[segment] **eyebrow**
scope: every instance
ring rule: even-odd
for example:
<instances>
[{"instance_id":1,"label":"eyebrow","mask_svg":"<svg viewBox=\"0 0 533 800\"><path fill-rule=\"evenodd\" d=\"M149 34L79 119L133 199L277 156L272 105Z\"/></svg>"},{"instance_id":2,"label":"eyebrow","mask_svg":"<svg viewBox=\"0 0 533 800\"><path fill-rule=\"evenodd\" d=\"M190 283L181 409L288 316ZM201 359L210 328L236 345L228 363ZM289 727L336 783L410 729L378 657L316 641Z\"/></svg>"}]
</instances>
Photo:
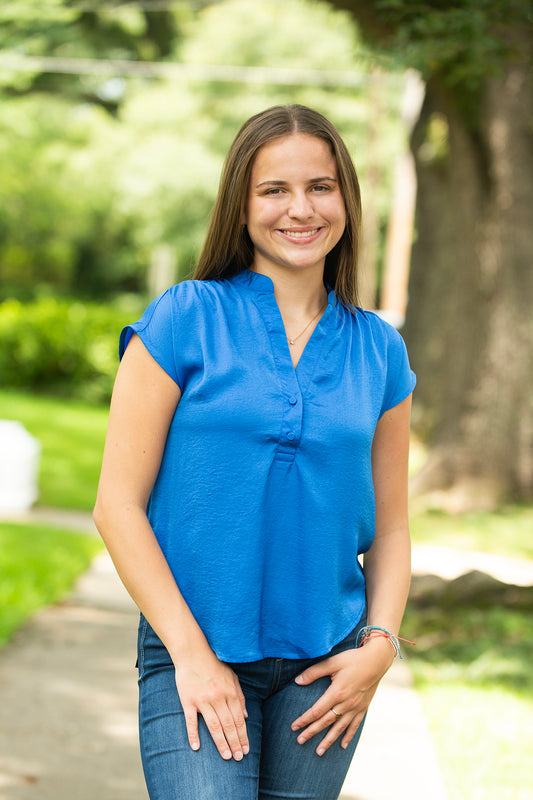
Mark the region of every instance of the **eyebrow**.
<instances>
[{"instance_id":1,"label":"eyebrow","mask_svg":"<svg viewBox=\"0 0 533 800\"><path fill-rule=\"evenodd\" d=\"M266 185L280 186L284 186L289 182L281 180L271 179L273 180L267 180L257 184L256 188ZM318 183L327 181L333 183L338 183L337 179L329 176L324 176L311 179L308 182L308 184Z\"/></svg>"}]
</instances>

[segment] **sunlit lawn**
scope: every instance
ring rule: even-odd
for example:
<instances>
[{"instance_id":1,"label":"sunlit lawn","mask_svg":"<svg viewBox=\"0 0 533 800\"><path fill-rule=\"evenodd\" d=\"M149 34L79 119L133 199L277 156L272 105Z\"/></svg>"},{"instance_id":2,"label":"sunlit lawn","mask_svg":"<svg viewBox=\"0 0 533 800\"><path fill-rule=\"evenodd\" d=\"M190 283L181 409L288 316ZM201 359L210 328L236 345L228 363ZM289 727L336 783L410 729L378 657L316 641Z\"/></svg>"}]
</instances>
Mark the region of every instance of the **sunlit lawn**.
<instances>
[{"instance_id":1,"label":"sunlit lawn","mask_svg":"<svg viewBox=\"0 0 533 800\"><path fill-rule=\"evenodd\" d=\"M73 533L48 526L10 523L0 523L0 646L4 643L12 632L40 607L57 602L68 593L77 577L88 568L94 555L104 547L96 536Z\"/></svg>"},{"instance_id":2,"label":"sunlit lawn","mask_svg":"<svg viewBox=\"0 0 533 800\"><path fill-rule=\"evenodd\" d=\"M426 511L413 514L411 518L411 533L414 544L431 544L448 547L458 550L471 550L512 557L533 559L533 506L522 506L514 505L504 507L494 512L469 513L460 515L452 515L439 511Z\"/></svg>"},{"instance_id":3,"label":"sunlit lawn","mask_svg":"<svg viewBox=\"0 0 533 800\"><path fill-rule=\"evenodd\" d=\"M451 800L533 800L533 788L530 761L533 750L533 688L531 620L532 608L504 608L495 596L493 605L478 608L473 605L419 608L409 605L404 623L405 636L416 638L417 647L408 647L408 661L424 705Z\"/></svg>"},{"instance_id":4,"label":"sunlit lawn","mask_svg":"<svg viewBox=\"0 0 533 800\"><path fill-rule=\"evenodd\" d=\"M533 781L530 764L533 751L533 672L530 659L533 653L532 619L533 605L531 594L521 607L503 604L501 595L495 594L489 602L452 602L421 605L409 604L403 626L406 636L417 641L416 647L406 646L408 661L429 722L450 800L533 800ZM434 545L459 550L471 550L509 557L533 559L533 507L513 505L501 508L495 512L452 515L436 510L412 513L411 530L414 544ZM425 455L416 440L412 452L413 471L421 466Z\"/></svg>"},{"instance_id":5,"label":"sunlit lawn","mask_svg":"<svg viewBox=\"0 0 533 800\"><path fill-rule=\"evenodd\" d=\"M14 419L20 421L40 442L42 447L39 480L39 505L89 511L94 503L107 422L107 408L72 401L0 390L0 419ZM87 569L95 553L103 548L97 537L78 534L41 525L3 523L0 528L0 644L38 608L58 601L68 593L77 577Z\"/></svg>"},{"instance_id":6,"label":"sunlit lawn","mask_svg":"<svg viewBox=\"0 0 533 800\"><path fill-rule=\"evenodd\" d=\"M42 447L39 480L39 505L66 509L89 510L93 508L101 461L107 423L107 408L68 400L0 390L0 419L16 419L23 423L27 430L39 440Z\"/></svg>"}]
</instances>

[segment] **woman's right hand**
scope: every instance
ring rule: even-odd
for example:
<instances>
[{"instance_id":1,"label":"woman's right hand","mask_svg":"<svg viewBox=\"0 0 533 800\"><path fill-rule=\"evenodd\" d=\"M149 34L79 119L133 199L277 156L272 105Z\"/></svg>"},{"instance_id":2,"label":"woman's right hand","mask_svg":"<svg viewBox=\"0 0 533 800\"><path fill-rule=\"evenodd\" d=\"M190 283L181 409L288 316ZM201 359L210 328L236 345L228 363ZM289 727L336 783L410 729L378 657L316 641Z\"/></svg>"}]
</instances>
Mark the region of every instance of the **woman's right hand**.
<instances>
[{"instance_id":1,"label":"woman's right hand","mask_svg":"<svg viewBox=\"0 0 533 800\"><path fill-rule=\"evenodd\" d=\"M189 744L193 750L198 750L200 746L198 730L198 714L202 715L221 757L226 760L233 758L239 762L249 751L249 745L245 719L247 715L244 696L237 676L231 668L219 660L211 650L208 658L200 657L189 663L180 663L175 669L176 684L185 715Z\"/></svg>"}]
</instances>

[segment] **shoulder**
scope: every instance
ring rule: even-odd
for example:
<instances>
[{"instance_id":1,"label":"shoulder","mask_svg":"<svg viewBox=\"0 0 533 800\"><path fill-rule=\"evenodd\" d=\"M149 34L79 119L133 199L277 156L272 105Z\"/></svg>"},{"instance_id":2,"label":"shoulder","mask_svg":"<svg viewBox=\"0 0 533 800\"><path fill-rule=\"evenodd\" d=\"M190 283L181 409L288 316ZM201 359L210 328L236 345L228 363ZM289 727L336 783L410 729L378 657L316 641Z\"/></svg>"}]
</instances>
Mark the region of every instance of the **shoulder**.
<instances>
[{"instance_id":1,"label":"shoulder","mask_svg":"<svg viewBox=\"0 0 533 800\"><path fill-rule=\"evenodd\" d=\"M177 311L184 312L188 310L200 309L206 306L223 303L227 299L229 287L227 281L211 280L191 280L183 280L171 287L156 299L165 302Z\"/></svg>"},{"instance_id":2,"label":"shoulder","mask_svg":"<svg viewBox=\"0 0 533 800\"><path fill-rule=\"evenodd\" d=\"M416 383L416 377L410 366L406 345L399 331L377 313L357 309L356 318L361 334L365 359L375 378L382 387L383 393L380 412L380 416L386 411L398 404L412 392Z\"/></svg>"},{"instance_id":3,"label":"shoulder","mask_svg":"<svg viewBox=\"0 0 533 800\"><path fill-rule=\"evenodd\" d=\"M166 298L168 302L188 305L200 302L210 295L213 281L204 281L192 280L184 280L170 287L158 297L161 299Z\"/></svg>"},{"instance_id":4,"label":"shoulder","mask_svg":"<svg viewBox=\"0 0 533 800\"><path fill-rule=\"evenodd\" d=\"M401 333L391 324L378 313L357 308L355 315L353 315L354 324L359 330L364 342L372 343L376 347L380 349L396 351L405 349L405 344Z\"/></svg>"},{"instance_id":5,"label":"shoulder","mask_svg":"<svg viewBox=\"0 0 533 800\"><path fill-rule=\"evenodd\" d=\"M184 280L170 287L154 298L146 308L142 316L135 325L137 334L140 330L149 327L165 327L180 328L190 323L195 319L204 317L209 307L218 302L216 296L220 294L213 286L211 281Z\"/></svg>"},{"instance_id":6,"label":"shoulder","mask_svg":"<svg viewBox=\"0 0 533 800\"><path fill-rule=\"evenodd\" d=\"M366 310L359 307L357 307L355 311L354 319L361 325L367 328L371 331L379 335L393 338L400 335L397 329L378 312Z\"/></svg>"}]
</instances>

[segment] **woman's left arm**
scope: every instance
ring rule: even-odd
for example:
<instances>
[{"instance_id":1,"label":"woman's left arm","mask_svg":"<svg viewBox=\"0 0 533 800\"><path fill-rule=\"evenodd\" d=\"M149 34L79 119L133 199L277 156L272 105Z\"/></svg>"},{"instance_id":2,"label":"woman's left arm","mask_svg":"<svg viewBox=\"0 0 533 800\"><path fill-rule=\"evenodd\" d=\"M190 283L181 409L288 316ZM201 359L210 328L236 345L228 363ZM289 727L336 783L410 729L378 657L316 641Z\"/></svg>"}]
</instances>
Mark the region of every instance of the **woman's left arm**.
<instances>
[{"instance_id":1,"label":"woman's left arm","mask_svg":"<svg viewBox=\"0 0 533 800\"><path fill-rule=\"evenodd\" d=\"M367 625L378 626L397 636L406 604L410 581L410 542L407 503L407 488L411 395L402 402L383 414L376 427L372 450L372 468L376 510L374 542L364 557L367 604ZM297 684L306 685L326 675L331 677L331 685L318 701L291 725L294 731L301 731L297 741L302 744L318 733L328 728L327 734L317 746L317 755L322 755L330 745L341 736L341 746L346 748L360 725L381 679L391 665L395 654L392 643L382 636L368 639L362 648L344 651L309 668L296 679Z\"/></svg>"}]
</instances>

